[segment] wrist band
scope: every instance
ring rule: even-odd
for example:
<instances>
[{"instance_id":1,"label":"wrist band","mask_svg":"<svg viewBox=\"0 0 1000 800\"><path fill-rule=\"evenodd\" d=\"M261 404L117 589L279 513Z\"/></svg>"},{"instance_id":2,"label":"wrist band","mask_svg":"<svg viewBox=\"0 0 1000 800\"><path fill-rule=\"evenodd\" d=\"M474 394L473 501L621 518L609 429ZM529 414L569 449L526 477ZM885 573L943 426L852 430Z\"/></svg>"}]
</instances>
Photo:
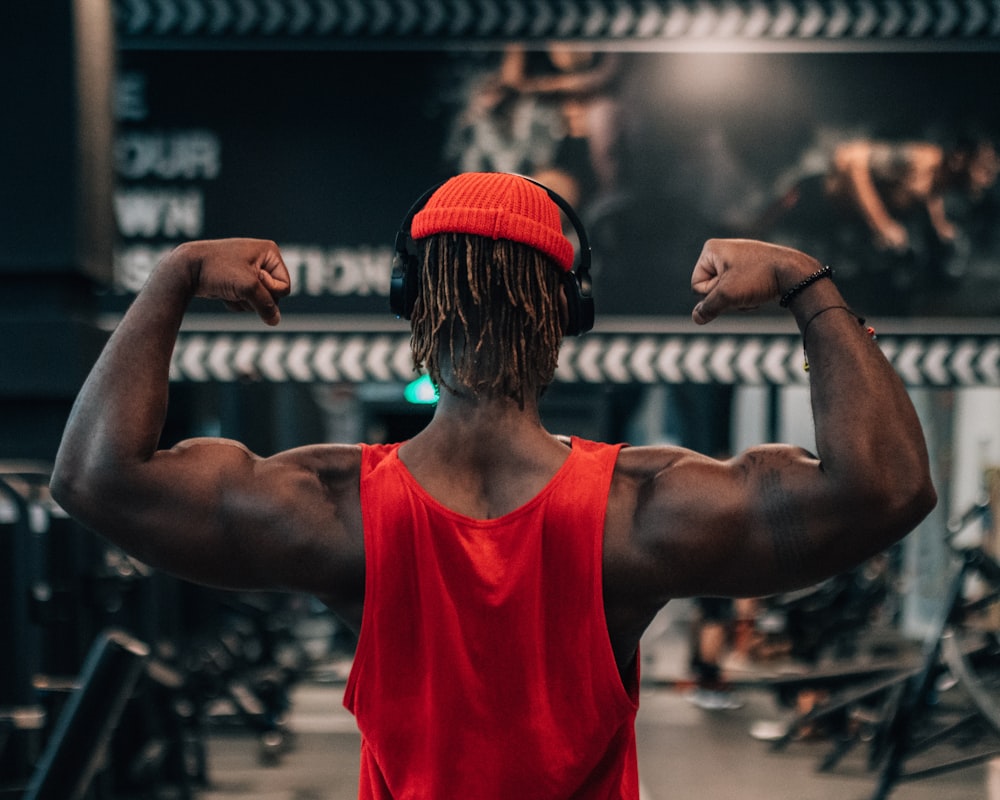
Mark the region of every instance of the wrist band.
<instances>
[{"instance_id":1,"label":"wrist band","mask_svg":"<svg viewBox=\"0 0 1000 800\"><path fill-rule=\"evenodd\" d=\"M779 300L779 304L782 308L786 308L793 299L806 288L822 278L832 278L832 270L830 266L826 265L789 289Z\"/></svg>"},{"instance_id":2,"label":"wrist band","mask_svg":"<svg viewBox=\"0 0 1000 800\"><path fill-rule=\"evenodd\" d=\"M835 305L821 309L813 314L806 322L802 329L803 355L804 359L803 370L808 373L810 368L808 358L806 346L806 337L810 324L818 317L828 311L838 309L844 310L856 318L860 327L865 327L865 319L857 314L851 309L844 305ZM873 327L869 326L864 330L871 339L877 339L876 333Z\"/></svg>"}]
</instances>

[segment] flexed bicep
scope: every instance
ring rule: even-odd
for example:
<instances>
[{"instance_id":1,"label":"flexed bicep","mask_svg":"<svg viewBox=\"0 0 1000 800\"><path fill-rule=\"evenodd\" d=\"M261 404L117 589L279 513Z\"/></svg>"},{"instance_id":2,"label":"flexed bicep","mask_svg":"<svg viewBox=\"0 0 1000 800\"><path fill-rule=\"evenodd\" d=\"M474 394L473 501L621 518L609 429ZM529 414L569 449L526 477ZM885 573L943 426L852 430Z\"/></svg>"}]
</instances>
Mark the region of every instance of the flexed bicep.
<instances>
[{"instance_id":1,"label":"flexed bicep","mask_svg":"<svg viewBox=\"0 0 1000 800\"><path fill-rule=\"evenodd\" d=\"M88 527L151 566L199 583L223 585L238 578L239 544L232 533L240 527L243 518L252 522L253 515L248 507L236 514L232 498L251 494L254 483L257 457L236 442L206 439L183 442L172 449L155 451L149 459L108 476L102 485L88 485L86 497L72 504L75 516ZM262 501L257 516L266 516L266 504Z\"/></svg>"},{"instance_id":2,"label":"flexed bicep","mask_svg":"<svg viewBox=\"0 0 1000 800\"><path fill-rule=\"evenodd\" d=\"M852 516L842 507L837 488L828 481L818 460L800 447L768 445L750 449L734 459L716 460L691 452L672 459L651 481L635 514L636 533L648 561L651 589L660 603L675 597L706 595L739 597L760 596L810 585L867 557L878 539L842 535Z\"/></svg>"},{"instance_id":3,"label":"flexed bicep","mask_svg":"<svg viewBox=\"0 0 1000 800\"><path fill-rule=\"evenodd\" d=\"M325 565L330 567L331 579L335 579L349 549L348 544L358 539L346 535L353 520L350 491L353 457L349 448L326 448L324 470L316 467L317 455L312 450L290 451L265 459L255 455L239 443L221 439L193 439L159 452L129 475L117 478L118 491L127 493L128 501L88 510L85 523L149 565L194 582L222 588L271 590L286 589L315 592L322 588L312 576ZM331 453L339 456L341 480L321 477L337 473Z\"/></svg>"},{"instance_id":4,"label":"flexed bicep","mask_svg":"<svg viewBox=\"0 0 1000 800\"><path fill-rule=\"evenodd\" d=\"M881 488L862 481L845 482L841 477L827 470L822 460L801 448L782 445L768 445L752 448L723 465L715 488L720 497L728 498L732 528L725 531L722 517L713 519L715 546L731 555L713 564L717 573L701 575L710 590L727 596L762 596L809 586L845 571L879 553L900 536L890 528L892 513Z\"/></svg>"}]
</instances>

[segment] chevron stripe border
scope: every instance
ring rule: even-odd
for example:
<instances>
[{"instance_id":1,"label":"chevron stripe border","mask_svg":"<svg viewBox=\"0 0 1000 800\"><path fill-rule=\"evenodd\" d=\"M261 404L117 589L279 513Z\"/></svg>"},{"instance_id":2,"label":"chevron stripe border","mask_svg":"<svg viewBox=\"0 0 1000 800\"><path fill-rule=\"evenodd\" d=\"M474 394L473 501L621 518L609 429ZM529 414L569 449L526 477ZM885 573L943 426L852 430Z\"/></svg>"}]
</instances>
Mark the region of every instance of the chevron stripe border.
<instances>
[{"instance_id":1,"label":"chevron stripe border","mask_svg":"<svg viewBox=\"0 0 1000 800\"><path fill-rule=\"evenodd\" d=\"M991 39L1000 36L1000 4L995 0L754 0L746 3L730 0L112 0L120 43L138 39L148 42L195 38L208 40L287 39L436 40L454 38L473 39L626 39L652 42L682 39L793 40L850 40Z\"/></svg>"},{"instance_id":2,"label":"chevron stripe border","mask_svg":"<svg viewBox=\"0 0 1000 800\"><path fill-rule=\"evenodd\" d=\"M751 385L790 385L807 383L800 341L796 336L750 335L590 334L582 338L565 340L555 380L565 383L657 384L708 383ZM230 382L234 381L386 383L407 381L415 377L411 361L408 335L355 333L247 334L240 333L194 332L180 334L171 364L171 379L176 382ZM913 387L951 387L1000 386L1000 336L880 336L878 343L906 384Z\"/></svg>"}]
</instances>

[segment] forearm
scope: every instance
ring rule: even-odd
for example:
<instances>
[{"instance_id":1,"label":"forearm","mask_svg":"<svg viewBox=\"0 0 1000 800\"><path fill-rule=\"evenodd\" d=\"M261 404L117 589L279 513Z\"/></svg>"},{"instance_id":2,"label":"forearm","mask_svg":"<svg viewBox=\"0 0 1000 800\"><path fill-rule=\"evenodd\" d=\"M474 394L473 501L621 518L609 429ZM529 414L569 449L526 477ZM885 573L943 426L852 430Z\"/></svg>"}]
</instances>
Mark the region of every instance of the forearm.
<instances>
[{"instance_id":1,"label":"forearm","mask_svg":"<svg viewBox=\"0 0 1000 800\"><path fill-rule=\"evenodd\" d=\"M156 269L113 333L81 390L69 418L57 456L52 480L53 490L59 502L70 505L82 501L82 495L94 493L94 486L110 487L135 475L137 467L151 458L157 448L166 414L170 359L184 313L194 293L190 253L182 246L169 255Z\"/></svg>"},{"instance_id":2,"label":"forearm","mask_svg":"<svg viewBox=\"0 0 1000 800\"><path fill-rule=\"evenodd\" d=\"M869 332L848 305L831 280L819 281L805 290L789 304L803 335L803 346L807 354L817 450L832 507L851 508L861 516L866 515L886 536L903 535L933 507L935 498L929 472L929 460L919 420L903 384Z\"/></svg>"},{"instance_id":3,"label":"forearm","mask_svg":"<svg viewBox=\"0 0 1000 800\"><path fill-rule=\"evenodd\" d=\"M728 311L755 307L776 298L795 315L808 356L817 456L796 447L769 445L753 448L726 462L701 461L682 469L664 470L663 503L658 518L671 519L673 556L668 561L685 564L687 576L670 576L683 592L700 583L702 592L745 596L767 594L809 584L857 564L908 533L933 507L936 497L930 477L927 453L919 421L901 380L816 259L791 248L746 240L710 240L705 246L692 274L692 288L705 297L693 308L693 320L702 325Z\"/></svg>"},{"instance_id":4,"label":"forearm","mask_svg":"<svg viewBox=\"0 0 1000 800\"><path fill-rule=\"evenodd\" d=\"M166 413L170 360L181 321L191 299L196 296L222 300L230 309L253 311L269 326L280 323L279 301L290 292L289 275L274 241L242 238L187 243L174 249L158 266L116 329L83 387L69 419L55 465L51 489L58 503L83 521L104 515L103 506L112 503L141 513L148 504L165 495L164 490L185 477L181 468L156 472L154 462ZM160 505L170 514L169 503Z\"/></svg>"}]
</instances>

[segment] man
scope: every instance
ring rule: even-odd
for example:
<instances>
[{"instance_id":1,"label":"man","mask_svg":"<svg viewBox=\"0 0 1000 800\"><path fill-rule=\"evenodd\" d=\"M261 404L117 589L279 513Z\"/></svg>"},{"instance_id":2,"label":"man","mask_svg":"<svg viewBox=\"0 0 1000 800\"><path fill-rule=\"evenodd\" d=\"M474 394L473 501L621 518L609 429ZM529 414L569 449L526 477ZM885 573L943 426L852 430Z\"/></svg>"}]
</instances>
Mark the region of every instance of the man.
<instances>
[{"instance_id":1,"label":"man","mask_svg":"<svg viewBox=\"0 0 1000 800\"><path fill-rule=\"evenodd\" d=\"M949 149L930 142L889 143L857 139L838 144L834 150L825 184L826 195L841 207L853 210L869 228L874 246L879 250L905 252L912 246L907 228L893 215L910 213L917 209L923 210L939 241L950 244L956 237L955 225L947 218L945 203L947 191L955 191L977 201L996 181L1000 161L992 142L984 138L968 139L962 138Z\"/></svg>"},{"instance_id":2,"label":"man","mask_svg":"<svg viewBox=\"0 0 1000 800\"><path fill-rule=\"evenodd\" d=\"M966 270L974 252L980 213L1000 171L1000 159L992 139L978 134L957 135L948 145L925 141L892 142L854 138L836 143L820 158L805 159L810 165L752 228L755 234L804 250L837 266L839 286L860 306L886 314L907 315L925 306L940 314L943 289L952 288Z\"/></svg>"},{"instance_id":3,"label":"man","mask_svg":"<svg viewBox=\"0 0 1000 800\"><path fill-rule=\"evenodd\" d=\"M818 458L794 447L764 446L722 462L675 447L627 448L553 436L541 426L538 401L554 372L570 303L564 281L574 253L561 228L558 207L540 186L513 175L474 173L457 176L440 187L412 219L411 234L424 247L412 323L414 354L442 390L429 426L403 445L315 445L261 458L234 441L201 438L158 450L167 401L170 354L186 306L197 295L256 312L268 325L279 323L278 301L289 291L288 275L274 243L243 239L183 244L164 258L122 320L82 390L64 435L52 481L53 494L70 514L152 566L217 587L312 592L361 633L345 699L362 732L361 796L377 798L637 798L635 734L639 637L669 599L697 595L750 596L808 585L859 562L909 532L936 503L920 426L902 384L816 261L794 250L751 241L709 241L695 266L691 286L705 296L692 311L696 324L782 296L802 329L810 363Z\"/></svg>"}]
</instances>

